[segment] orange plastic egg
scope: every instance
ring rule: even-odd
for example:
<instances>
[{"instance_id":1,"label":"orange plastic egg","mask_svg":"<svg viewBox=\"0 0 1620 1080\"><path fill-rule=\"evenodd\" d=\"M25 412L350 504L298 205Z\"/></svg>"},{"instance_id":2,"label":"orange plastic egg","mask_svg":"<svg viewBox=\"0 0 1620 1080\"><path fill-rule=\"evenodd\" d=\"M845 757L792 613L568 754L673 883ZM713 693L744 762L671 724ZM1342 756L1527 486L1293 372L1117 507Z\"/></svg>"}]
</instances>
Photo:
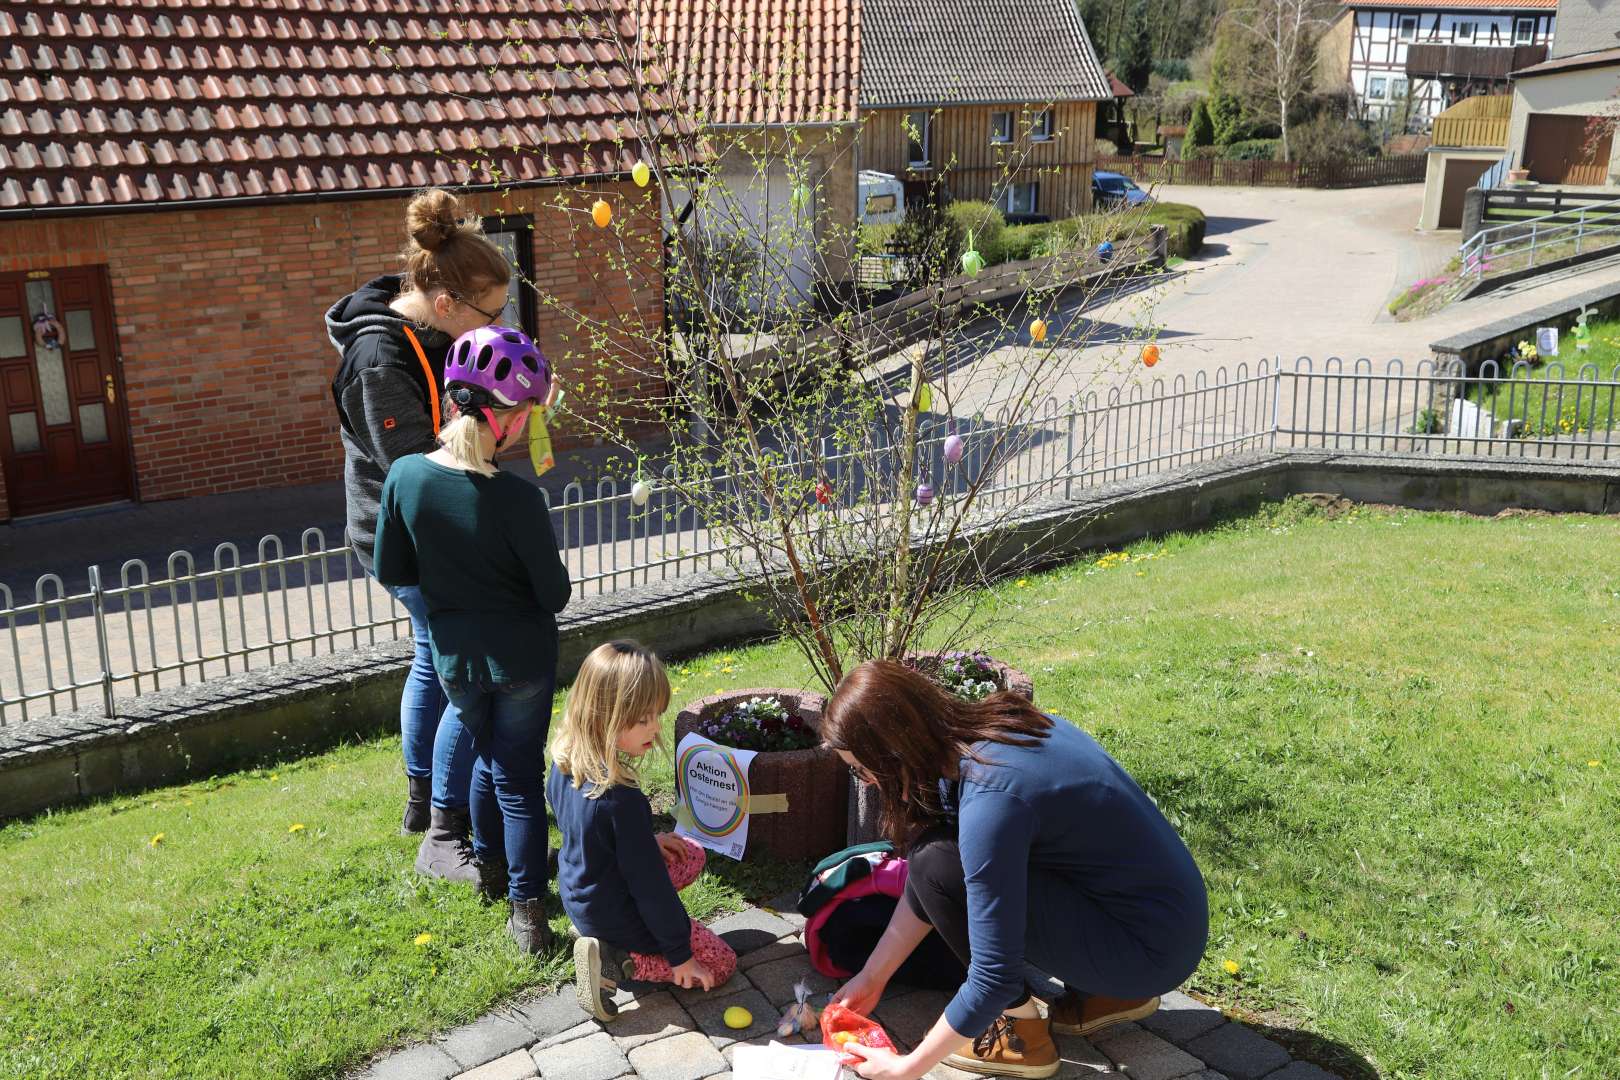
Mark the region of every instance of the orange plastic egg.
<instances>
[{"instance_id":1,"label":"orange plastic egg","mask_svg":"<svg viewBox=\"0 0 1620 1080\"><path fill-rule=\"evenodd\" d=\"M1141 360L1145 367L1152 367L1160 360L1160 352L1159 347L1155 344L1149 344L1144 346L1141 352Z\"/></svg>"},{"instance_id":2,"label":"orange plastic egg","mask_svg":"<svg viewBox=\"0 0 1620 1080\"><path fill-rule=\"evenodd\" d=\"M594 204L591 211L593 221L600 228L608 227L612 219L612 208L606 201L598 199Z\"/></svg>"}]
</instances>

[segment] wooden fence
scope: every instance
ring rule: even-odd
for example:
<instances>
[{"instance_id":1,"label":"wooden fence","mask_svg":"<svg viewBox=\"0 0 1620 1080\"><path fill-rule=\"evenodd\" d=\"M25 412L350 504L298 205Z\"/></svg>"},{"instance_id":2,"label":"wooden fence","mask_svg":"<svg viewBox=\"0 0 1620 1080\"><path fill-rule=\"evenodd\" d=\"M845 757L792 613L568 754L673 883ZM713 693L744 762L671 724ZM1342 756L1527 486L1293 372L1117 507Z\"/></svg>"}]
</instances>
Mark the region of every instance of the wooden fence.
<instances>
[{"instance_id":1,"label":"wooden fence","mask_svg":"<svg viewBox=\"0 0 1620 1080\"><path fill-rule=\"evenodd\" d=\"M1308 164L1262 160L1236 161L1217 159L1168 159L1153 157L1098 157L1095 169L1122 173L1140 182L1171 184L1282 187L1341 188L1422 182L1425 178L1426 154L1408 154L1326 164Z\"/></svg>"},{"instance_id":2,"label":"wooden fence","mask_svg":"<svg viewBox=\"0 0 1620 1080\"><path fill-rule=\"evenodd\" d=\"M1575 220L1576 213L1584 207L1617 201L1614 192L1579 192L1554 189L1548 190L1526 189L1493 189L1482 193L1483 202L1482 223L1485 227L1516 222L1557 214L1566 215L1569 220Z\"/></svg>"}]
</instances>

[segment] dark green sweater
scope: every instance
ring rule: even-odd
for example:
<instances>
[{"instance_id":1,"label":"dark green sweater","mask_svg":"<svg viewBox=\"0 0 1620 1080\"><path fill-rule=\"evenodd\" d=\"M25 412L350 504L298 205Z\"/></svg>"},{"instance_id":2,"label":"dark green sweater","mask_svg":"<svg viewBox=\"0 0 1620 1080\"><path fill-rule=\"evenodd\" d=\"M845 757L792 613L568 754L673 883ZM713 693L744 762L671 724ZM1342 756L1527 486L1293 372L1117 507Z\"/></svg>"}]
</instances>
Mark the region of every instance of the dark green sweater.
<instances>
[{"instance_id":1,"label":"dark green sweater","mask_svg":"<svg viewBox=\"0 0 1620 1080\"><path fill-rule=\"evenodd\" d=\"M554 677L559 643L555 615L565 607L571 590L540 488L505 472L486 477L440 465L419 454L401 458L390 468L382 493L374 555L376 577L387 586L419 585L426 603L436 670L444 682L475 686L530 682Z\"/></svg>"}]
</instances>

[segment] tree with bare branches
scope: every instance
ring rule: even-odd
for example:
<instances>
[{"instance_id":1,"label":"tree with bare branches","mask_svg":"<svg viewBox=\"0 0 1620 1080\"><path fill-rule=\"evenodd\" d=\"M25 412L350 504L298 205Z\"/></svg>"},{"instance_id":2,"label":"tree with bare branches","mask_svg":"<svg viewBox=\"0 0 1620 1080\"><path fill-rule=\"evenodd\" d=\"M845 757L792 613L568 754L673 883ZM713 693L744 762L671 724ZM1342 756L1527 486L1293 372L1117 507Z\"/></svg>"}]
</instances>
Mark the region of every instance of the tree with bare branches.
<instances>
[{"instance_id":1,"label":"tree with bare branches","mask_svg":"<svg viewBox=\"0 0 1620 1080\"><path fill-rule=\"evenodd\" d=\"M1284 161L1292 160L1289 136L1290 115L1300 100L1310 89L1316 62L1318 44L1339 7L1328 0L1237 0L1220 17L1225 24L1237 32L1249 47L1250 63L1237 73L1239 91L1250 111L1258 118L1275 121L1281 129L1281 147Z\"/></svg>"}]
</instances>

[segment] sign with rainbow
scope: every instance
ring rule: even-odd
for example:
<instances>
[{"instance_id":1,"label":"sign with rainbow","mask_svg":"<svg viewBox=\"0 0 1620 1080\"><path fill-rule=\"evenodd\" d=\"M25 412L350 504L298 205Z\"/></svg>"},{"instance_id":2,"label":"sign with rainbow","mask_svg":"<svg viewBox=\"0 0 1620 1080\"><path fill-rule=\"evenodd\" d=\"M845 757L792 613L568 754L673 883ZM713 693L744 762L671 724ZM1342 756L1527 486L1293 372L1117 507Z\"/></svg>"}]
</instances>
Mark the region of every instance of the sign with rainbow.
<instances>
[{"instance_id":1,"label":"sign with rainbow","mask_svg":"<svg viewBox=\"0 0 1620 1080\"><path fill-rule=\"evenodd\" d=\"M756 753L720 745L690 732L678 743L675 772L677 785L676 834L688 837L706 848L740 861L746 850L750 812L749 766Z\"/></svg>"}]
</instances>

